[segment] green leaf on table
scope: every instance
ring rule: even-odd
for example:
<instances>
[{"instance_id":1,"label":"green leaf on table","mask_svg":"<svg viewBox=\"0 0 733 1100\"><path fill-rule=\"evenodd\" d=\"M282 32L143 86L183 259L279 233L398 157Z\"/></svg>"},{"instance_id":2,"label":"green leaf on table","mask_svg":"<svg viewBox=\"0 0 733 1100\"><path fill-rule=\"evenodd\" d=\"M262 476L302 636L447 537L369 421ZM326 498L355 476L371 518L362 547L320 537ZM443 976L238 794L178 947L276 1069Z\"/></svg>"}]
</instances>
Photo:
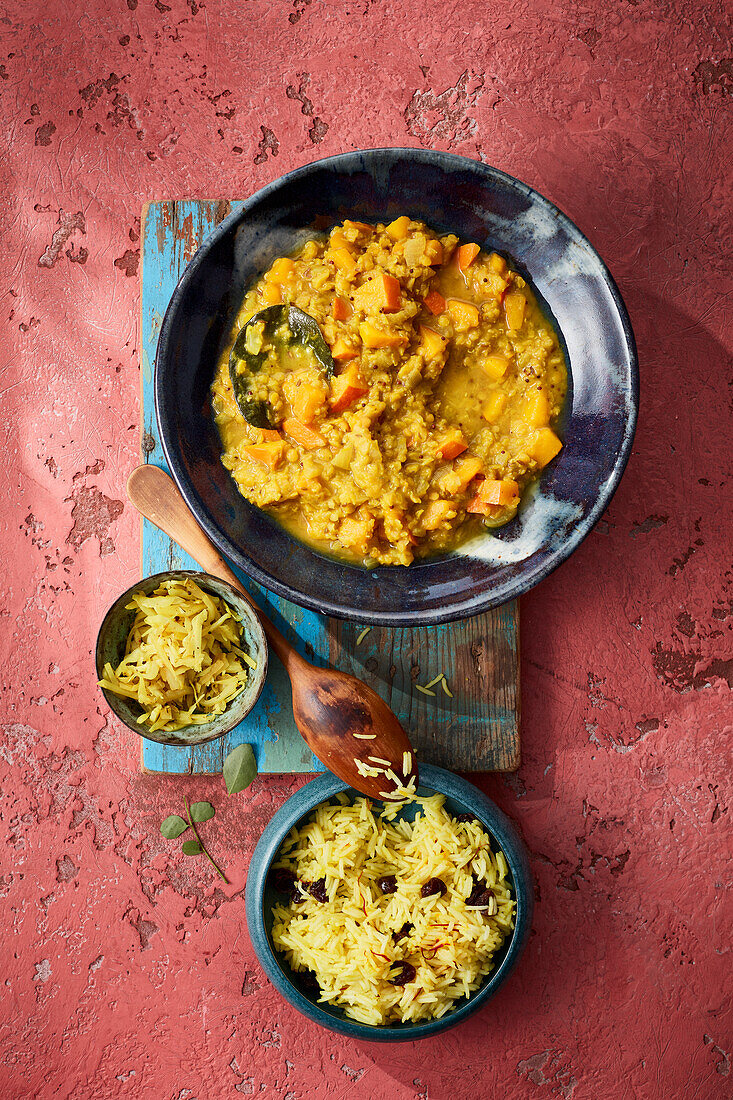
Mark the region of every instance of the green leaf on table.
<instances>
[{"instance_id":1,"label":"green leaf on table","mask_svg":"<svg viewBox=\"0 0 733 1100\"><path fill-rule=\"evenodd\" d=\"M167 817L162 823L160 827L161 834L167 839L174 839L178 837L189 828L188 823L181 817L175 814Z\"/></svg>"},{"instance_id":2,"label":"green leaf on table","mask_svg":"<svg viewBox=\"0 0 733 1100\"><path fill-rule=\"evenodd\" d=\"M185 841L182 845L182 850L183 854L190 856L202 854L203 850L202 846L199 841L195 839Z\"/></svg>"},{"instance_id":3,"label":"green leaf on table","mask_svg":"<svg viewBox=\"0 0 733 1100\"><path fill-rule=\"evenodd\" d=\"M257 775L257 767L252 747L248 744L242 744L232 749L225 759L223 767L223 776L228 794L238 793L248 787Z\"/></svg>"},{"instance_id":4,"label":"green leaf on table","mask_svg":"<svg viewBox=\"0 0 733 1100\"><path fill-rule=\"evenodd\" d=\"M214 817L215 813L214 807L208 802L195 802L190 805L190 812L192 820L197 823L206 821Z\"/></svg>"}]
</instances>

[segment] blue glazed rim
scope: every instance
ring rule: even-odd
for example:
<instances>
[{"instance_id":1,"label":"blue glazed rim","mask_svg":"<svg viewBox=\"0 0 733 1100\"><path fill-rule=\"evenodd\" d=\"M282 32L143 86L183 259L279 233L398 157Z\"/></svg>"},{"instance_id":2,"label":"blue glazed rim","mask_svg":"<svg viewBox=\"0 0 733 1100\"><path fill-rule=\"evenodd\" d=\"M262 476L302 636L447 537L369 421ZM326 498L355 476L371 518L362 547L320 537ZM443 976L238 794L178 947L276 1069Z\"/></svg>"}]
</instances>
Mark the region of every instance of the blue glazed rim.
<instances>
[{"instance_id":1,"label":"blue glazed rim","mask_svg":"<svg viewBox=\"0 0 733 1100\"><path fill-rule=\"evenodd\" d=\"M155 404L162 445L168 466L186 502L210 538L238 567L275 594L321 614L377 625L431 625L464 619L516 599L546 578L574 552L600 519L617 488L630 457L638 416L639 394L638 356L632 326L622 297L611 272L586 237L570 218L537 190L497 168L455 154L408 147L389 147L357 150L313 161L272 181L246 199L240 209L231 213L206 237L185 270L170 301L161 326L155 361ZM628 379L626 415L622 437L613 461L583 515L572 522L554 547L525 557L522 570L512 573L495 586L488 573L457 600L444 583L437 586L446 591L447 602L438 605L394 607L390 592L391 572L405 567L381 567L371 572L384 585L373 608L349 602L348 585L344 586L345 594L335 598L323 590L315 598L307 587L289 583L290 576L297 576L300 570L294 570L287 576L277 576L260 565L246 547L232 538L215 519L197 491L170 425L177 396L167 391L167 380L159 366L174 356L174 319L191 283L217 243L256 208L285 187L296 185L314 172L325 169L347 175L363 170L366 162L378 164L379 158L396 163L402 158L450 172L469 172L484 179L489 189L492 181L518 194L557 223L576 247L588 252L611 299L623 339ZM332 560L301 544L313 557L312 569ZM467 554L467 568L478 567L480 562ZM526 275L521 256L514 261ZM427 578L421 588L428 591L432 584ZM346 570L357 568L338 563Z\"/></svg>"},{"instance_id":2,"label":"blue glazed rim","mask_svg":"<svg viewBox=\"0 0 733 1100\"><path fill-rule=\"evenodd\" d=\"M274 897L267 883L269 870L287 833L321 803L343 792L355 797L359 794L329 772L303 786L278 810L265 829L253 853L246 883L245 902L246 917L251 941L263 970L280 994L297 1010L313 1022L354 1039L376 1042L407 1042L433 1036L462 1022L485 1005L504 984L516 966L529 938L534 906L534 887L526 851L514 826L502 811L473 784L446 770L432 765L422 765L420 793L427 795L438 792L446 795L446 804L453 813L472 812L480 820L506 857L517 906L514 932L496 955L497 963L481 988L441 1019L412 1024L399 1024L384 1026L366 1025L347 1018L341 1010L318 1004L305 995L290 978L290 968L272 945L267 919Z\"/></svg>"}]
</instances>

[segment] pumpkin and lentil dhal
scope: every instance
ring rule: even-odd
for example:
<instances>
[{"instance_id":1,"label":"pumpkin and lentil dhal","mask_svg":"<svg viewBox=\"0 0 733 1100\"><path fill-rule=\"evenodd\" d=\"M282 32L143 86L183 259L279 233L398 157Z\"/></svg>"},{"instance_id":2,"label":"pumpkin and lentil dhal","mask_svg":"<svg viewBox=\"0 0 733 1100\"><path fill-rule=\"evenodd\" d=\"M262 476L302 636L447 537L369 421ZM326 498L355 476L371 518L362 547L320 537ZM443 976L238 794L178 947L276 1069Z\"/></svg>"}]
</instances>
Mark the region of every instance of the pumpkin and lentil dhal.
<instances>
[{"instance_id":1,"label":"pumpkin and lentil dhal","mask_svg":"<svg viewBox=\"0 0 733 1100\"><path fill-rule=\"evenodd\" d=\"M294 256L278 258L246 294L217 366L212 392L214 414L223 445L222 461L246 499L270 512L293 535L317 549L362 564L408 565L414 558L450 551L484 526L499 527L514 517L524 488L558 453L563 445L553 429L565 397L568 374L558 339L523 278L497 253L485 254L475 243L460 244L454 235L437 236L424 224L404 216L384 226L345 220L324 238L308 240ZM231 350L236 386L246 374L247 402L237 403L230 373ZM317 336L291 321L287 316L299 317Z\"/></svg>"}]
</instances>

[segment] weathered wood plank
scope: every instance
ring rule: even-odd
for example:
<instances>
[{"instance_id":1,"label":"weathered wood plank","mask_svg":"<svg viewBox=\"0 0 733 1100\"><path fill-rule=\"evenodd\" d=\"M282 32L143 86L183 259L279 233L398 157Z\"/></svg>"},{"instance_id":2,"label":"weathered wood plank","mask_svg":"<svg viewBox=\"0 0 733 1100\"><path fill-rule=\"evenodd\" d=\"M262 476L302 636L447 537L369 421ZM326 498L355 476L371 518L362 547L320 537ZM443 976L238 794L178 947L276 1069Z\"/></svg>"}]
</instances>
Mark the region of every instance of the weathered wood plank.
<instances>
[{"instance_id":1,"label":"weathered wood plank","mask_svg":"<svg viewBox=\"0 0 733 1100\"><path fill-rule=\"evenodd\" d=\"M518 608L514 603L462 623L436 627L392 629L372 628L357 646L361 625L325 619L266 592L245 577L241 579L301 651L357 675L373 686L395 710L424 760L464 771L514 770L519 764ZM149 204L143 211L141 328L142 446L144 459L165 468L154 412L152 368L160 323L180 275L204 238L239 203L222 201L172 201ZM248 741L254 745L261 773L315 772L323 769L304 744L293 722L288 681L277 659L273 655L265 689L256 709L227 737L208 746L180 750L142 741L142 766L145 771L177 773L219 773L225 754L236 744ZM144 520L142 538L142 576L172 568L195 568L195 564L157 529ZM437 684L431 697L417 690L444 672L452 698Z\"/></svg>"}]
</instances>

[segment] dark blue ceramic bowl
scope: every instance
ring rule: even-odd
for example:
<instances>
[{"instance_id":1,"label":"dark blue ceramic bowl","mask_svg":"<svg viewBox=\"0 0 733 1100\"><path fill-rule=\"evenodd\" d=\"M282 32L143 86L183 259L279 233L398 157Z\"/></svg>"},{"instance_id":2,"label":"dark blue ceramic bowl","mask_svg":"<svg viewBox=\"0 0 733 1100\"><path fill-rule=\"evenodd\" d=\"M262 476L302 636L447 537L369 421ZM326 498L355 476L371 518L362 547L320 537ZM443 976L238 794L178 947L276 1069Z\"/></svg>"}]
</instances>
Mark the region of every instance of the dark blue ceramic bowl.
<instances>
[{"instance_id":1,"label":"dark blue ceramic bowl","mask_svg":"<svg viewBox=\"0 0 733 1100\"><path fill-rule=\"evenodd\" d=\"M443 769L429 765L421 765L419 794L426 797L437 792L446 795L446 806L454 814L472 812L484 825L492 838L495 849L502 849L509 867L509 877L517 906L514 932L495 956L495 966L480 989L443 1018L415 1024L398 1024L387 1026L365 1025L349 1019L341 1009L318 1003L315 998L302 990L286 961L273 947L271 935L273 905L282 900L268 882L268 873L288 832L308 817L319 804L342 792L356 798L359 794L328 772L300 788L271 819L253 853L246 885L246 915L250 937L257 956L268 978L288 1002L309 1019L327 1028L357 1039L388 1042L410 1041L434 1035L461 1022L488 1002L505 982L516 965L529 937L534 904L534 888L525 849L513 825L498 807L470 783Z\"/></svg>"},{"instance_id":2,"label":"dark blue ceramic bowl","mask_svg":"<svg viewBox=\"0 0 733 1100\"><path fill-rule=\"evenodd\" d=\"M310 164L279 179L251 197L209 236L184 272L164 318L156 356L155 387L158 422L168 465L183 495L209 536L240 568L274 592L313 610L366 623L436 623L467 617L521 595L545 577L577 547L601 515L616 488L629 455L636 423L638 388L636 350L628 315L611 275L584 236L566 216L533 189L494 168L446 153L412 149L383 149L349 153ZM220 342L239 305L245 288L278 256L290 252L317 228L348 218L385 222L404 213L504 254L531 284L562 336L572 379L560 432L565 444L511 523L498 532L486 534L452 555L403 567L357 568L319 554L293 539L268 516L245 501L220 461L220 441L212 418L208 395Z\"/></svg>"}]
</instances>

